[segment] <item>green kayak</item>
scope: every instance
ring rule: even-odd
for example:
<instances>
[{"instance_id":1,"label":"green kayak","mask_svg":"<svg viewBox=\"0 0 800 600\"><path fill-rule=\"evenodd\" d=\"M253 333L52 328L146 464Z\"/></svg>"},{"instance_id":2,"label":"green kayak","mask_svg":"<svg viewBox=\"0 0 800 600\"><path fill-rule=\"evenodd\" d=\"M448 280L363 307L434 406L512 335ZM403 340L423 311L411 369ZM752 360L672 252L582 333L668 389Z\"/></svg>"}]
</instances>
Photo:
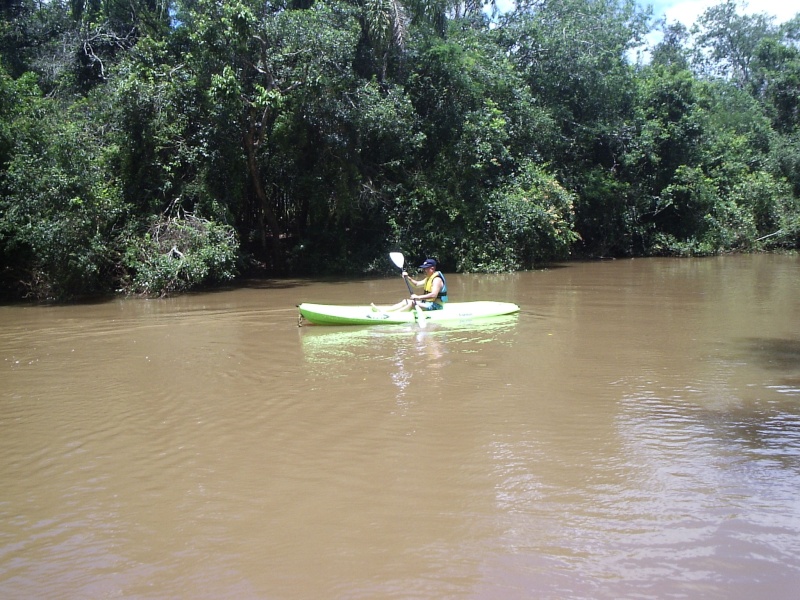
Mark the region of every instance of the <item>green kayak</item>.
<instances>
[{"instance_id":1,"label":"green kayak","mask_svg":"<svg viewBox=\"0 0 800 600\"><path fill-rule=\"evenodd\" d=\"M424 316L426 323L470 321L512 314L517 312L521 309L514 303L491 301L475 301L471 302L447 302L442 310L426 311L385 312L383 307L344 305L331 305L304 303L298 305L300 316L310 323L320 325L364 325L387 324L404 324L413 323Z\"/></svg>"}]
</instances>

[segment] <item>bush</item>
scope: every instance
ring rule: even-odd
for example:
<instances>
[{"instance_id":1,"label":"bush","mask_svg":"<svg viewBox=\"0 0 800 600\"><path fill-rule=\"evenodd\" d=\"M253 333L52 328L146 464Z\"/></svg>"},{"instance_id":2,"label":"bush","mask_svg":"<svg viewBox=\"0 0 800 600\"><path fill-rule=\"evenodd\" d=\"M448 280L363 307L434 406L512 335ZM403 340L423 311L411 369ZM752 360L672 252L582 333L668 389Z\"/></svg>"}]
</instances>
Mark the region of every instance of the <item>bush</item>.
<instances>
[{"instance_id":1,"label":"bush","mask_svg":"<svg viewBox=\"0 0 800 600\"><path fill-rule=\"evenodd\" d=\"M162 217L155 220L143 237L132 239L125 254L124 265L128 272L124 288L126 292L154 296L164 296L202 286L231 281L236 275L236 263L239 245L234 229L230 226L218 224L191 214L186 213L176 217Z\"/></svg>"},{"instance_id":2,"label":"bush","mask_svg":"<svg viewBox=\"0 0 800 600\"><path fill-rule=\"evenodd\" d=\"M533 267L535 262L544 262L567 257L571 244L580 238L574 229L573 195L561 186L554 177L533 163L527 163L518 174L492 194L480 214L480 218L464 248L460 269L467 271L492 272L508 271Z\"/></svg>"}]
</instances>

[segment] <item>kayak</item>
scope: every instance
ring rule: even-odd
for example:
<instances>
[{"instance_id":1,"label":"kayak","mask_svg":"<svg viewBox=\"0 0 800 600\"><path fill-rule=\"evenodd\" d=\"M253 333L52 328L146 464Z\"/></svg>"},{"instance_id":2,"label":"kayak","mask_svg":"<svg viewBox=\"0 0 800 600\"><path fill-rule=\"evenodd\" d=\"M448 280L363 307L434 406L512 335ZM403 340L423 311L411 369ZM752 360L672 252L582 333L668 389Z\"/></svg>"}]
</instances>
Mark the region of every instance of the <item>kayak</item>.
<instances>
[{"instance_id":1,"label":"kayak","mask_svg":"<svg viewBox=\"0 0 800 600\"><path fill-rule=\"evenodd\" d=\"M313 324L322 325L364 325L387 324L406 324L413 323L424 317L427 323L469 321L507 315L519 312L520 307L513 303L494 301L474 301L470 302L447 302L442 309L438 310L420 312L415 310L399 312L386 312L384 307L345 305L333 305L301 303L298 307L301 318Z\"/></svg>"},{"instance_id":2,"label":"kayak","mask_svg":"<svg viewBox=\"0 0 800 600\"><path fill-rule=\"evenodd\" d=\"M298 305L299 315L310 323L320 325L364 325L387 324L407 324L415 322L423 316L427 322L446 322L469 321L507 315L519 312L520 307L513 303L493 301L473 301L471 302L452 302L445 304L443 309L419 312L415 310L398 312L385 312L383 307L344 305L333 305L302 303Z\"/></svg>"}]
</instances>

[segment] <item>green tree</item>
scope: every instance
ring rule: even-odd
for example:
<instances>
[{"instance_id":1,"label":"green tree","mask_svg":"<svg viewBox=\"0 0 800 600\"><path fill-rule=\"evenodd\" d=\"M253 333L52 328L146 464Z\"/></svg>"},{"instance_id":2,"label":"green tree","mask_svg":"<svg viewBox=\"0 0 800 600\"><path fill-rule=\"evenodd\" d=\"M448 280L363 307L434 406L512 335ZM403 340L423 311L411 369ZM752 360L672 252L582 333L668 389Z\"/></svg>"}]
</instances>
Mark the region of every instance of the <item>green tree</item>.
<instances>
[{"instance_id":1,"label":"green tree","mask_svg":"<svg viewBox=\"0 0 800 600\"><path fill-rule=\"evenodd\" d=\"M80 102L67 109L58 101L42 97L31 76L25 76L13 82L3 76L3 96L14 95L13 114L3 114L4 119L10 126L5 135L5 158L0 177L0 255L2 259L2 276L9 289L37 298L64 299L86 294L109 291L114 279L114 270L120 247L120 229L124 226L127 207L122 203L118 180L109 174L107 167L108 150L103 146L103 130L88 102Z\"/></svg>"},{"instance_id":2,"label":"green tree","mask_svg":"<svg viewBox=\"0 0 800 600\"><path fill-rule=\"evenodd\" d=\"M399 246L419 247L460 269L511 269L515 259L509 257L509 249L489 242L485 234L487 213L493 192L500 187L510 190L518 173L525 173L531 157L539 159L551 150L557 135L555 126L547 111L536 105L526 85L501 47L471 20L452 23L447 38L430 37L408 52L414 59L416 67L408 82L408 90L420 119L424 140L413 168L414 176L397 196L388 214ZM511 210L493 210L502 221L511 217Z\"/></svg>"},{"instance_id":3,"label":"green tree","mask_svg":"<svg viewBox=\"0 0 800 600\"><path fill-rule=\"evenodd\" d=\"M698 71L710 76L719 76L730 80L740 87L748 86L752 77L752 64L755 59L759 45L765 38L776 35L773 18L765 14L747 15L739 15L739 3L735 0L727 0L722 3L707 9L699 18L691 30L695 37L694 64Z\"/></svg>"},{"instance_id":4,"label":"green tree","mask_svg":"<svg viewBox=\"0 0 800 600\"><path fill-rule=\"evenodd\" d=\"M341 107L352 84L351 67L358 38L358 24L349 8L342 3L316 4L307 9L286 10L279 4L240 1L222 4L201 0L194 4L193 10L180 15L193 51L187 65L196 83L208 128L204 134L214 172L209 174L209 187L222 198L226 191L213 181L243 192L240 198L231 198L230 206L245 243L258 242L263 249L269 247L270 267L280 270L284 266L283 241L291 232L293 220L305 211L291 189L297 169L285 160L283 152L296 153L297 149L285 147L287 131L294 137L294 142L318 157L325 146L337 156L336 145L341 145Z\"/></svg>"},{"instance_id":5,"label":"green tree","mask_svg":"<svg viewBox=\"0 0 800 600\"><path fill-rule=\"evenodd\" d=\"M542 0L527 3L503 20L499 39L530 88L533 98L548 110L560 127L559 142L545 158L551 161L564 185L578 194L576 205L576 226L581 236L582 252L589 254L626 253L631 251L628 230L631 212L629 195L618 177L622 159L635 129L630 117L634 109L635 73L626 55L641 42L649 15L630 1L606 0L599 2L584 0L555 1Z\"/></svg>"},{"instance_id":6,"label":"green tree","mask_svg":"<svg viewBox=\"0 0 800 600\"><path fill-rule=\"evenodd\" d=\"M800 129L800 49L781 43L777 40L767 39L759 45L754 65L754 74L751 93L762 100L776 131L781 134L792 134Z\"/></svg>"},{"instance_id":7,"label":"green tree","mask_svg":"<svg viewBox=\"0 0 800 600\"><path fill-rule=\"evenodd\" d=\"M688 70L680 68L679 63L666 65L656 63L642 70L637 80L639 85L635 105L636 132L623 155L621 176L635 191L634 195L637 200L625 215L617 228L627 233L629 222L634 239L630 239L639 252L646 252L650 244L649 235L655 231L683 238L687 234L684 230L691 211L675 204L675 193L665 192L686 169L695 167L701 163L703 138L705 132L706 114L704 107L704 91ZM680 198L690 198L686 193Z\"/></svg>"},{"instance_id":8,"label":"green tree","mask_svg":"<svg viewBox=\"0 0 800 600\"><path fill-rule=\"evenodd\" d=\"M685 25L679 22L669 23L669 24L662 20L659 24L662 34L662 39L654 48L652 52L650 64L673 67L684 70L688 70L690 66L690 55L687 45L689 38L689 32Z\"/></svg>"}]
</instances>

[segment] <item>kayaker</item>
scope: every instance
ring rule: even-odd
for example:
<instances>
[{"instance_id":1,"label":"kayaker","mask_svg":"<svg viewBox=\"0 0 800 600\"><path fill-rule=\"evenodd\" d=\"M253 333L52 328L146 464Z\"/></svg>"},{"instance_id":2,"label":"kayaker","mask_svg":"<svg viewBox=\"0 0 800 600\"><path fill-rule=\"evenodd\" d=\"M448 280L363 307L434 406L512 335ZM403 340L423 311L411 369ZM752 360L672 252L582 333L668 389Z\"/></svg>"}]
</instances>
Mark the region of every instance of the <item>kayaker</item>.
<instances>
[{"instance_id":1,"label":"kayaker","mask_svg":"<svg viewBox=\"0 0 800 600\"><path fill-rule=\"evenodd\" d=\"M402 276L417 288L422 288L422 293L412 293L409 299L405 299L384 311L389 312L410 310L416 306L424 310L440 310L447 301L447 285L443 274L437 268L438 264L435 259L428 258L418 267L424 271L425 277L419 280L412 279L407 272L403 271Z\"/></svg>"}]
</instances>

